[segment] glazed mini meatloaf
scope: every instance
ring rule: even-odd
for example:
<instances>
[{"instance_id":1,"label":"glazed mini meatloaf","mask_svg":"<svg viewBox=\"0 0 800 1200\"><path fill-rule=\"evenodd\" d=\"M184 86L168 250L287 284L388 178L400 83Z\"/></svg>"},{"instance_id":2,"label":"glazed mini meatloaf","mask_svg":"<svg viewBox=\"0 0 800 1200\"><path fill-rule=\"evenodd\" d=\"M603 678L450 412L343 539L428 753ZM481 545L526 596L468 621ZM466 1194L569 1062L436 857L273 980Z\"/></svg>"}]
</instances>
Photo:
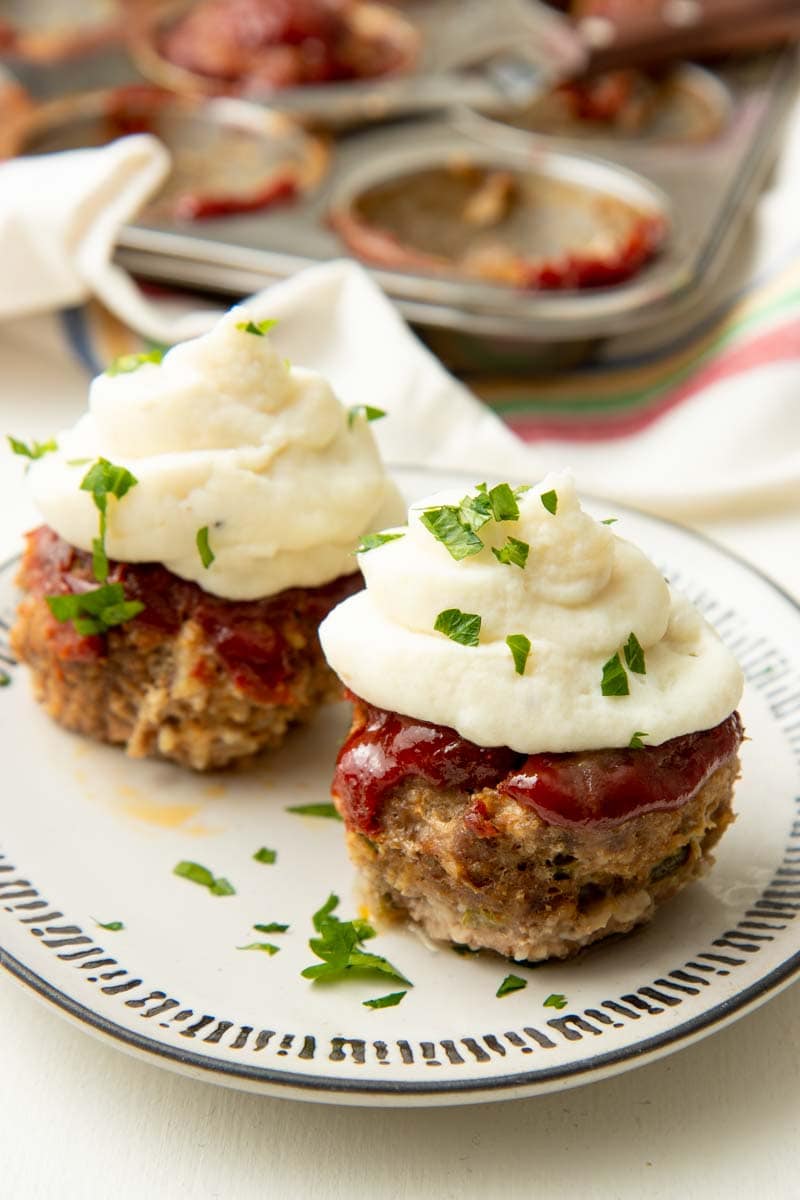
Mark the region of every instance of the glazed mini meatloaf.
<instances>
[{"instance_id":1,"label":"glazed mini meatloaf","mask_svg":"<svg viewBox=\"0 0 800 1200\"><path fill-rule=\"evenodd\" d=\"M711 850L733 818L731 801L742 731L737 713L712 730L676 738L660 746L566 754L519 755L505 748L481 749L451 730L377 709L356 698L352 730L339 756L333 793L347 826L348 847L368 890L368 906L381 915L408 915L432 937L526 961L569 957L600 938L626 932L649 919L656 907L698 876L713 862Z\"/></svg>"},{"instance_id":2,"label":"glazed mini meatloaf","mask_svg":"<svg viewBox=\"0 0 800 1200\"><path fill-rule=\"evenodd\" d=\"M337 603L362 585L353 551L384 514L403 511L396 488L386 475L364 406L347 409L322 375L283 358L271 341L272 318L260 319L254 308L240 305L222 316L206 333L162 351L122 355L90 383L87 412L32 456L27 482L44 525L30 536L18 582L25 593L12 639L17 655L30 667L36 694L52 717L73 731L125 746L131 756L160 756L199 770L221 767L279 745L290 726L306 717L336 689L317 640L319 623Z\"/></svg>"},{"instance_id":3,"label":"glazed mini meatloaf","mask_svg":"<svg viewBox=\"0 0 800 1200\"><path fill-rule=\"evenodd\" d=\"M430 935L527 961L569 957L596 940L632 929L711 863L711 849L732 819L731 802L743 729L736 709L742 692L741 669L707 622L639 548L583 508L569 473L553 473L536 486L478 483L465 494L451 488L412 505L407 525L376 536L368 552L358 553L366 587L333 610L319 629L323 650L354 701L354 724L338 758L332 790L347 827L349 846L379 910L406 914Z\"/></svg>"},{"instance_id":4,"label":"glazed mini meatloaf","mask_svg":"<svg viewBox=\"0 0 800 1200\"><path fill-rule=\"evenodd\" d=\"M91 554L72 547L45 525L30 534L17 582L24 593L12 633L12 650L31 669L35 694L52 718L67 728L105 742L122 744L132 757L158 756L201 771L225 766L281 743L288 727L307 718L320 702L336 695L339 684L322 657L317 631L320 621L335 604L362 586L359 573L342 576L320 587L288 589L262 600L235 603L209 594L160 565L111 563L107 583L123 583L127 599L145 605L137 616L102 634L80 635L71 623L56 621L44 597L85 593L95 587Z\"/></svg>"}]
</instances>

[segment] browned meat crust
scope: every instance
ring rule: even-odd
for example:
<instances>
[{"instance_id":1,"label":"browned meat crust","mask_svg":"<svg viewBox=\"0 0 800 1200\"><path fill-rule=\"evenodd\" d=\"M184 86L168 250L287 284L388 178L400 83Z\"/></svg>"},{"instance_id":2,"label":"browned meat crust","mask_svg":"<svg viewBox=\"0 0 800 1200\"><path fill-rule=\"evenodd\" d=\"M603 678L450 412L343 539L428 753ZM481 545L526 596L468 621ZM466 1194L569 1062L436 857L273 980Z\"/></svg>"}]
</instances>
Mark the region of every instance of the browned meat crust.
<instances>
[{"instance_id":1,"label":"browned meat crust","mask_svg":"<svg viewBox=\"0 0 800 1200\"><path fill-rule=\"evenodd\" d=\"M53 719L69 729L101 741L124 745L128 755L162 757L198 770L219 768L281 744L289 727L308 718L320 703L339 694L339 683L324 661L317 635L319 622L331 607L360 584L360 576L347 577L323 588L292 589L266 600L242 604L220 601L155 564L138 566L113 564L109 580L122 580L129 596L141 597L148 606L140 616L100 636L82 637L53 618L44 597L52 592L83 591L91 581L91 557L67 545L44 527L31 534L18 581L25 592L10 639L15 655L30 667L35 694Z\"/></svg>"},{"instance_id":2,"label":"browned meat crust","mask_svg":"<svg viewBox=\"0 0 800 1200\"><path fill-rule=\"evenodd\" d=\"M693 797L678 809L636 815L622 822L572 826L547 824L534 812L491 788L472 794L432 786L418 778L406 779L383 803L380 832L373 837L350 831L347 836L350 855L363 873L371 905L379 915L407 915L431 936L525 961L568 957L595 941L648 921L658 906L706 870L713 861L710 851L734 818L730 802L739 764L735 755L718 767ZM486 824L464 819L478 800L485 808Z\"/></svg>"}]
</instances>

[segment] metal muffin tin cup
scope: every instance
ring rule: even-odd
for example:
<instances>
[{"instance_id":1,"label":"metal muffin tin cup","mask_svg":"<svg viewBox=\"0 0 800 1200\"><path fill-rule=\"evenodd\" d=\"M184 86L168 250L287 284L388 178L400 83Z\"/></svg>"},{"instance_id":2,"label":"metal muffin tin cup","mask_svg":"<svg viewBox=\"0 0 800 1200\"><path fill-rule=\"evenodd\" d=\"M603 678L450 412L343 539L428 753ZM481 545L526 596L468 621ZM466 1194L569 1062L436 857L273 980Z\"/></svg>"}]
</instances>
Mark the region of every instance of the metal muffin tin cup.
<instances>
[{"instance_id":1,"label":"metal muffin tin cup","mask_svg":"<svg viewBox=\"0 0 800 1200\"><path fill-rule=\"evenodd\" d=\"M554 78L578 70L586 51L561 14L530 0L403 0L354 5L352 19L367 38L388 34L396 45L400 63L384 75L264 90L241 81L206 76L171 62L159 47L160 32L189 9L194 0L142 0L132 9L127 38L130 55L144 78L182 95L240 94L316 126L337 129L449 108L453 103L467 103L480 109L531 97L546 88Z\"/></svg>"},{"instance_id":2,"label":"metal muffin tin cup","mask_svg":"<svg viewBox=\"0 0 800 1200\"><path fill-rule=\"evenodd\" d=\"M588 206L602 198L617 199L646 217L659 218L667 230L673 224L667 195L640 176L601 159L564 153L541 144L534 155L522 155L499 148L491 150L445 125L435 139L431 127L426 130L428 145L420 146L420 131L406 130L402 144L397 137L391 147L363 156L366 160L342 174L332 188L330 214L351 212L358 199L380 183L412 176L430 167L444 167L461 161L499 171L507 170L534 178L542 184L544 203L548 203L548 181L585 200ZM546 334L549 325L558 326L570 312L589 322L596 311L624 314L662 294L668 286L669 272L659 260L644 265L631 280L611 288L553 291L519 288L482 279L468 278L456 269L426 270L378 268L379 278L391 294L406 297L420 296L425 302L441 306L460 306L477 313L513 321L516 328L534 326L538 337ZM565 223L570 219L565 211L561 215Z\"/></svg>"},{"instance_id":3,"label":"metal muffin tin cup","mask_svg":"<svg viewBox=\"0 0 800 1200\"><path fill-rule=\"evenodd\" d=\"M613 156L620 144L633 143L638 146L692 145L709 142L724 130L733 112L732 96L722 80L709 70L692 63L678 63L651 85L654 93L641 122L631 124L572 119L559 112L558 89L537 98L529 105L516 108L496 105L481 111L463 104L454 108L454 117L459 127L492 145L503 145L523 153L530 152L538 139L556 137L561 144L571 143L581 151Z\"/></svg>"},{"instance_id":4,"label":"metal muffin tin cup","mask_svg":"<svg viewBox=\"0 0 800 1200\"><path fill-rule=\"evenodd\" d=\"M240 99L224 97L209 100L177 96L149 87L133 86L69 96L38 106L12 128L7 153L35 154L103 144L129 132L150 131L160 137L172 155L173 169L162 190L149 203L141 219L171 221L190 211L192 203L215 204L221 209L266 211L274 203L295 203L302 195L315 189L324 177L329 159L328 146L285 116Z\"/></svg>"}]
</instances>

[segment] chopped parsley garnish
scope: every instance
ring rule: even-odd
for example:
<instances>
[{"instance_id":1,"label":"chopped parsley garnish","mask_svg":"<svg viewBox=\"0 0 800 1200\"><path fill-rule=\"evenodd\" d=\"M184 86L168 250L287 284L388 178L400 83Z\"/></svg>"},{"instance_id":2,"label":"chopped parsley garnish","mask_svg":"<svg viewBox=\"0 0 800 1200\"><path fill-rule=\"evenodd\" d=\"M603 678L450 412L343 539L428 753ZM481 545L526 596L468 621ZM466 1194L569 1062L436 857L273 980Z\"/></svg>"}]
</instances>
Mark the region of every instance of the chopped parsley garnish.
<instances>
[{"instance_id":1,"label":"chopped parsley garnish","mask_svg":"<svg viewBox=\"0 0 800 1200\"><path fill-rule=\"evenodd\" d=\"M461 524L476 532L493 517L491 500L488 493L486 483L477 485L477 495L473 496L469 494L463 497L456 509L457 517Z\"/></svg>"},{"instance_id":2,"label":"chopped parsley garnish","mask_svg":"<svg viewBox=\"0 0 800 1200\"><path fill-rule=\"evenodd\" d=\"M100 514L99 538L93 539L92 548L93 571L96 579L101 583L105 582L108 574L108 560L105 547L107 520L107 502L109 495L119 500L123 498L131 488L137 485L138 481L134 475L124 467L113 464L101 456L90 468L80 484L80 489L91 493L95 504Z\"/></svg>"},{"instance_id":3,"label":"chopped parsley garnish","mask_svg":"<svg viewBox=\"0 0 800 1200\"><path fill-rule=\"evenodd\" d=\"M477 484L475 495L466 494L457 505L448 504L424 510L420 515L421 522L445 547L456 561L479 553L485 546L476 533L489 521L499 522L519 519L518 497L528 489L524 487L512 489L508 483L501 483L489 490L486 483ZM517 560L501 558L501 562ZM526 543L516 542L520 547Z\"/></svg>"},{"instance_id":4,"label":"chopped parsley garnish","mask_svg":"<svg viewBox=\"0 0 800 1200\"><path fill-rule=\"evenodd\" d=\"M501 483L489 490L488 495L494 519L498 522L510 520L515 520L519 518L519 508L516 496L508 483Z\"/></svg>"},{"instance_id":5,"label":"chopped parsley garnish","mask_svg":"<svg viewBox=\"0 0 800 1200\"><path fill-rule=\"evenodd\" d=\"M66 465L71 466L81 466L90 463L93 459L86 457L81 458L77 458L68 460Z\"/></svg>"},{"instance_id":6,"label":"chopped parsley garnish","mask_svg":"<svg viewBox=\"0 0 800 1200\"><path fill-rule=\"evenodd\" d=\"M363 535L361 540L355 551L356 554L365 553L376 548L378 548L394 540L397 540L405 536L404 533L387 533L380 532Z\"/></svg>"},{"instance_id":7,"label":"chopped parsley garnish","mask_svg":"<svg viewBox=\"0 0 800 1200\"><path fill-rule=\"evenodd\" d=\"M499 986L496 993L496 997L500 998L517 991L524 989L527 985L527 981L519 976L512 974L508 974Z\"/></svg>"},{"instance_id":8,"label":"chopped parsley garnish","mask_svg":"<svg viewBox=\"0 0 800 1200\"><path fill-rule=\"evenodd\" d=\"M645 675L646 671L645 656L644 651L635 634L631 632L627 641L624 647L624 655L628 668L635 673Z\"/></svg>"},{"instance_id":9,"label":"chopped parsley garnish","mask_svg":"<svg viewBox=\"0 0 800 1200\"><path fill-rule=\"evenodd\" d=\"M209 543L209 534L208 525L197 530L196 539L196 545L204 568L208 569L215 560L215 555L211 549Z\"/></svg>"},{"instance_id":10,"label":"chopped parsley garnish","mask_svg":"<svg viewBox=\"0 0 800 1200\"><path fill-rule=\"evenodd\" d=\"M632 734L628 748L635 749L639 749L644 748L645 742L642 740L649 735L646 731L637 731Z\"/></svg>"},{"instance_id":11,"label":"chopped parsley garnish","mask_svg":"<svg viewBox=\"0 0 800 1200\"><path fill-rule=\"evenodd\" d=\"M566 996L562 994L553 993L548 996L543 1003L543 1007L551 1007L559 1010L565 1008L568 1002Z\"/></svg>"},{"instance_id":12,"label":"chopped parsley garnish","mask_svg":"<svg viewBox=\"0 0 800 1200\"><path fill-rule=\"evenodd\" d=\"M173 874L205 887L214 895L224 896L235 894L235 889L228 880L222 877L215 877L211 871L197 863L189 861L181 861L173 869Z\"/></svg>"},{"instance_id":13,"label":"chopped parsley garnish","mask_svg":"<svg viewBox=\"0 0 800 1200\"><path fill-rule=\"evenodd\" d=\"M385 411L379 408L364 404L350 407L347 411L347 418L348 428L352 428L355 421L359 416L363 416L367 422L372 422L381 419L387 415Z\"/></svg>"},{"instance_id":14,"label":"chopped parsley garnish","mask_svg":"<svg viewBox=\"0 0 800 1200\"><path fill-rule=\"evenodd\" d=\"M235 947L239 950L252 951L260 951L272 956L280 951L280 947L266 942L262 943L254 942L246 945Z\"/></svg>"},{"instance_id":15,"label":"chopped parsley garnish","mask_svg":"<svg viewBox=\"0 0 800 1200\"><path fill-rule=\"evenodd\" d=\"M290 928L289 924L284 924L276 922L272 922L268 923L264 923L254 924L252 928L257 931L263 933L281 933L285 932Z\"/></svg>"},{"instance_id":16,"label":"chopped parsley garnish","mask_svg":"<svg viewBox=\"0 0 800 1200\"><path fill-rule=\"evenodd\" d=\"M215 878L209 889L212 895L225 896L236 894L236 890L230 882L230 881L223 877Z\"/></svg>"},{"instance_id":17,"label":"chopped parsley garnish","mask_svg":"<svg viewBox=\"0 0 800 1200\"><path fill-rule=\"evenodd\" d=\"M357 918L351 921L341 921L334 912L340 900L335 894L331 894L326 902L313 916L312 921L318 936L310 939L309 946L313 953L323 961L305 968L301 973L303 977L318 981L332 981L352 973L365 974L379 973L411 987L410 981L396 968L383 957L366 951L362 947L363 942L375 936L375 931L368 922Z\"/></svg>"},{"instance_id":18,"label":"chopped parsley garnish","mask_svg":"<svg viewBox=\"0 0 800 1200\"><path fill-rule=\"evenodd\" d=\"M146 352L124 354L116 357L106 369L105 374L111 377L136 371L145 364L159 365L163 359L166 350L160 347L156 347Z\"/></svg>"},{"instance_id":19,"label":"chopped parsley garnish","mask_svg":"<svg viewBox=\"0 0 800 1200\"><path fill-rule=\"evenodd\" d=\"M236 329L256 336L263 337L277 324L277 319L267 319L256 322L249 320L236 323Z\"/></svg>"},{"instance_id":20,"label":"chopped parsley garnish","mask_svg":"<svg viewBox=\"0 0 800 1200\"><path fill-rule=\"evenodd\" d=\"M260 863L270 865L275 863L277 858L277 851L266 847L262 847L252 855L254 860Z\"/></svg>"},{"instance_id":21,"label":"chopped parsley garnish","mask_svg":"<svg viewBox=\"0 0 800 1200\"><path fill-rule=\"evenodd\" d=\"M540 495L540 497L542 504L551 515L556 515L558 504L558 498L555 490L551 490Z\"/></svg>"},{"instance_id":22,"label":"chopped parsley garnish","mask_svg":"<svg viewBox=\"0 0 800 1200\"><path fill-rule=\"evenodd\" d=\"M525 568L530 549L529 544L513 537L509 536L505 544L499 549L492 547L492 553L499 562L510 565L515 565L523 569Z\"/></svg>"},{"instance_id":23,"label":"chopped parsley garnish","mask_svg":"<svg viewBox=\"0 0 800 1200\"><path fill-rule=\"evenodd\" d=\"M24 442L15 438L11 435L7 435L7 439L14 454L26 457L31 460L36 460L41 458L48 453L57 451L58 447L57 442L53 439L43 442L34 441L30 446Z\"/></svg>"},{"instance_id":24,"label":"chopped parsley garnish","mask_svg":"<svg viewBox=\"0 0 800 1200\"><path fill-rule=\"evenodd\" d=\"M614 517L604 519L599 523L606 525L611 525L618 522L618 518Z\"/></svg>"},{"instance_id":25,"label":"chopped parsley garnish","mask_svg":"<svg viewBox=\"0 0 800 1200\"><path fill-rule=\"evenodd\" d=\"M321 802L287 807L285 811L295 814L314 817L328 818L338 820L342 820L340 815L334 804Z\"/></svg>"},{"instance_id":26,"label":"chopped parsley garnish","mask_svg":"<svg viewBox=\"0 0 800 1200\"><path fill-rule=\"evenodd\" d=\"M401 991L389 994L376 998L366 1000L362 1002L363 1006L373 1009L380 1009L397 1006L407 994L406 990Z\"/></svg>"},{"instance_id":27,"label":"chopped parsley garnish","mask_svg":"<svg viewBox=\"0 0 800 1200\"><path fill-rule=\"evenodd\" d=\"M45 596L46 601L53 616L60 622L72 621L74 629L83 636L104 634L111 628L122 624L139 614L146 607L141 601L126 601L123 584L103 584L90 592Z\"/></svg>"},{"instance_id":28,"label":"chopped parsley garnish","mask_svg":"<svg viewBox=\"0 0 800 1200\"><path fill-rule=\"evenodd\" d=\"M602 672L601 691L604 696L623 696L629 694L629 687L627 675L621 661L618 651L603 665Z\"/></svg>"},{"instance_id":29,"label":"chopped parsley garnish","mask_svg":"<svg viewBox=\"0 0 800 1200\"><path fill-rule=\"evenodd\" d=\"M106 923L104 923L94 918L95 924L101 929L114 932L124 930L125 926L122 921L117 920Z\"/></svg>"},{"instance_id":30,"label":"chopped parsley garnish","mask_svg":"<svg viewBox=\"0 0 800 1200\"><path fill-rule=\"evenodd\" d=\"M442 633L453 641L466 646L478 646L481 623L481 617L476 614L465 613L456 608L441 611L437 616L434 626L434 630Z\"/></svg>"},{"instance_id":31,"label":"chopped parsley garnish","mask_svg":"<svg viewBox=\"0 0 800 1200\"><path fill-rule=\"evenodd\" d=\"M448 551L454 560L458 561L478 553L483 549L483 543L471 527L464 523L460 517L459 510L455 506L448 505L424 511L420 517L421 522Z\"/></svg>"},{"instance_id":32,"label":"chopped parsley garnish","mask_svg":"<svg viewBox=\"0 0 800 1200\"><path fill-rule=\"evenodd\" d=\"M512 655L516 673L520 675L524 674L526 665L531 649L531 644L529 639L525 635L519 634L506 636L506 643Z\"/></svg>"},{"instance_id":33,"label":"chopped parsley garnish","mask_svg":"<svg viewBox=\"0 0 800 1200\"><path fill-rule=\"evenodd\" d=\"M8 687L11 683L11 677L9 673L2 669L0 669L0 688Z\"/></svg>"}]
</instances>

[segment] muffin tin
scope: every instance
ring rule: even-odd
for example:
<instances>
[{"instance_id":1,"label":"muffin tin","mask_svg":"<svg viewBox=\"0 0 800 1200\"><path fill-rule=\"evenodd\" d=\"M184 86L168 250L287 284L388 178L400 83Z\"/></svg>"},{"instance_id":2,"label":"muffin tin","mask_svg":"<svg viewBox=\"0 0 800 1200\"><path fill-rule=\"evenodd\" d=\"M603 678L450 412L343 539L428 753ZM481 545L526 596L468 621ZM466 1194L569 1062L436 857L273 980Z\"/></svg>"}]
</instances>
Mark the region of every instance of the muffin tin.
<instances>
[{"instance_id":1,"label":"muffin tin","mask_svg":"<svg viewBox=\"0 0 800 1200\"><path fill-rule=\"evenodd\" d=\"M147 278L239 296L307 265L355 252L406 315L453 366L470 369L551 367L582 357L600 338L664 321L697 300L714 275L757 194L795 89L797 56L789 49L724 63L712 73L697 67L675 67L654 99L648 122L628 137L593 126L548 135L535 130L533 65L513 106L501 87L502 35L498 37L489 68L450 76L446 72L465 61L464 41L453 45L449 63L442 44L424 41L417 75L369 84L338 84L289 92L326 92L328 111L376 118L373 124L321 136L305 133L248 100L198 98L173 102L184 115L171 123L172 151L219 176L215 140L232 115L252 131L262 122L266 149L249 154L274 164L288 144L302 164L302 185L282 203L202 220L182 220L170 205L155 206L120 234L118 256L122 265ZM415 175L462 169L482 170L495 178L535 179L543 210L527 214L531 230L538 221L555 248L572 252L581 229L592 246L602 239L601 208L618 213L631 206L658 231L659 254L643 253L635 271L568 273L556 288L521 286L513 272L490 277L408 255L378 261L348 229L348 217L362 211L369 197L412 181ZM36 111L16 141L16 152L27 153L102 140L102 100L74 94ZM115 69L125 84L139 78L129 59L104 54L79 65L74 60L24 78L32 92L70 91ZM428 102L438 89L454 102L450 110L382 124L377 118ZM240 178L254 167L226 150L225 175L234 191L247 191ZM438 10L442 29L451 0L417 0L402 9L410 20L417 9ZM427 222L411 189L408 198L411 241ZM291 110L293 95L275 92L272 100ZM547 253L539 237L534 279ZM407 98L394 109L388 100L394 92ZM556 276L564 266L564 253L556 253ZM675 106L691 119L675 123Z\"/></svg>"}]
</instances>

